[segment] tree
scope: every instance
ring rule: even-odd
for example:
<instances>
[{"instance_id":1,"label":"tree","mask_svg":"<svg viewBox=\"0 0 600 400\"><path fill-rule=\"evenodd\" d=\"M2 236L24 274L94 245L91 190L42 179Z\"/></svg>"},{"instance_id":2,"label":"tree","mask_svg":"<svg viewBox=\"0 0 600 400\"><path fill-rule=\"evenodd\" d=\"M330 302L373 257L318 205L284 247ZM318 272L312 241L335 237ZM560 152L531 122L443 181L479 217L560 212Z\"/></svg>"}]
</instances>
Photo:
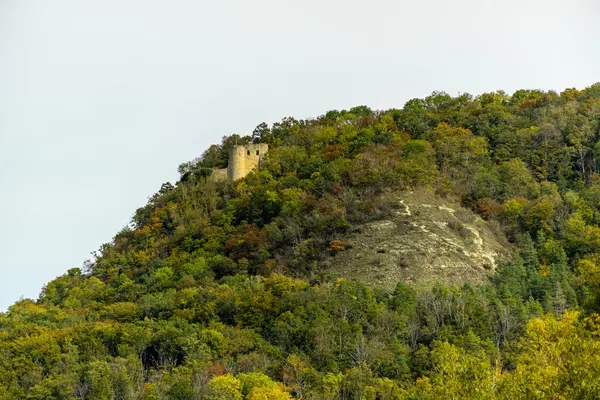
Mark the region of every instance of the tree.
<instances>
[{"instance_id":1,"label":"tree","mask_svg":"<svg viewBox=\"0 0 600 400\"><path fill-rule=\"evenodd\" d=\"M243 397L241 392L242 388L240 380L229 374L225 375L219 376L210 380L208 384L209 394L207 398L210 400L242 400Z\"/></svg>"},{"instance_id":2,"label":"tree","mask_svg":"<svg viewBox=\"0 0 600 400\"><path fill-rule=\"evenodd\" d=\"M265 122L262 122L254 128L254 129L251 136L252 139L252 143L268 143L271 138L271 132L268 126Z\"/></svg>"},{"instance_id":3,"label":"tree","mask_svg":"<svg viewBox=\"0 0 600 400\"><path fill-rule=\"evenodd\" d=\"M475 173L482 165L486 158L488 153L487 142L485 138L473 136L471 132L467 129L451 126L445 123L440 123L432 132L433 145L435 150L441 172L462 183Z\"/></svg>"},{"instance_id":4,"label":"tree","mask_svg":"<svg viewBox=\"0 0 600 400\"><path fill-rule=\"evenodd\" d=\"M600 388L599 374L600 344L594 332L598 332L597 317L581 322L578 313L565 312L562 319L556 320L553 316L549 316L531 321L528 325L514 373L506 375L502 381L501 392L505 398L541 399L564 398L593 398ZM585 324L589 324L590 329L585 328Z\"/></svg>"},{"instance_id":5,"label":"tree","mask_svg":"<svg viewBox=\"0 0 600 400\"><path fill-rule=\"evenodd\" d=\"M246 398L248 400L293 400L290 394L282 390L278 387L270 387L272 388L264 387L256 387L251 390Z\"/></svg>"}]
</instances>

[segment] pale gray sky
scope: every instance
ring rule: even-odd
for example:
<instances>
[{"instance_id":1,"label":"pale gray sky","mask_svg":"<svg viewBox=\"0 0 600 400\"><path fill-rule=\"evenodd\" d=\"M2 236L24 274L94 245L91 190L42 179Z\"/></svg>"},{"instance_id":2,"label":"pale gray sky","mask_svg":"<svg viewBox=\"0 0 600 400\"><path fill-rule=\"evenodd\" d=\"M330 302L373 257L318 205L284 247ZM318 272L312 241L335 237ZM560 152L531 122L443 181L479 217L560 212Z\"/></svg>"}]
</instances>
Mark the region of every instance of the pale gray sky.
<instances>
[{"instance_id":1,"label":"pale gray sky","mask_svg":"<svg viewBox=\"0 0 600 400\"><path fill-rule=\"evenodd\" d=\"M452 1L350 0L159 1L145 0L0 0L0 261L0 311L22 296L36 298L43 284L82 262L127 223L135 210L166 181L176 181L178 164L200 155L207 146L229 133L249 133L260 121L271 123L289 115L302 119L329 111L364 104L378 109L401 107L409 98L426 96L434 90L477 93L502 89L510 93L519 88L563 89L567 87L583 88L600 80L599 5L595 0L456 0Z\"/></svg>"}]
</instances>

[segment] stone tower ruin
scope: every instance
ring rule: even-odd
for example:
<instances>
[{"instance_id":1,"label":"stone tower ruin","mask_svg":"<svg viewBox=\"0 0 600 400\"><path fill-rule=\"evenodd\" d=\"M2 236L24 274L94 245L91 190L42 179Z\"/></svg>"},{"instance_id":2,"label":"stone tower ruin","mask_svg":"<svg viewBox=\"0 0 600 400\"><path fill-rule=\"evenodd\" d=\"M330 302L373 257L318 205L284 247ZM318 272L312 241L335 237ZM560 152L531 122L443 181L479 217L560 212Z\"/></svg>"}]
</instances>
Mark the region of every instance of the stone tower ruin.
<instances>
[{"instance_id":1,"label":"stone tower ruin","mask_svg":"<svg viewBox=\"0 0 600 400\"><path fill-rule=\"evenodd\" d=\"M264 158L268 151L268 145L263 143L264 144L251 144L234 146L229 153L228 168L224 169L214 169L211 179L215 181L234 180L241 179L248 175L251 171L260 167L264 160Z\"/></svg>"},{"instance_id":2,"label":"stone tower ruin","mask_svg":"<svg viewBox=\"0 0 600 400\"><path fill-rule=\"evenodd\" d=\"M242 178L249 174L254 169L260 166L268 150L268 144L250 144L246 145L235 146L229 153L228 172L228 180L237 180Z\"/></svg>"}]
</instances>

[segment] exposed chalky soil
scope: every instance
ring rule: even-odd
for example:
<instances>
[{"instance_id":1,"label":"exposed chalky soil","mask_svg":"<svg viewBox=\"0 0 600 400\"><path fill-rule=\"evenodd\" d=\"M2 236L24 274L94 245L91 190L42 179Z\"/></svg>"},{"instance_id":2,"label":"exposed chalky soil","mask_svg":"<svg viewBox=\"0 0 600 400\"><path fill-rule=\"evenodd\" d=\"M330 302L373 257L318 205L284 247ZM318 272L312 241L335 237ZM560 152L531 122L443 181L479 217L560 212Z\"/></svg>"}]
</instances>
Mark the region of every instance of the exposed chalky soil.
<instances>
[{"instance_id":1,"label":"exposed chalky soil","mask_svg":"<svg viewBox=\"0 0 600 400\"><path fill-rule=\"evenodd\" d=\"M500 262L509 258L511 254L510 246L502 234L478 216L458 204L447 201L426 190L412 192L396 193L391 200L395 208L389 218L360 225L348 239L349 248L339 253L333 258L330 272L334 275L349 278L361 279L376 285L393 288L398 281L424 286L429 286L436 282L456 284L467 283L484 283Z\"/></svg>"}]
</instances>

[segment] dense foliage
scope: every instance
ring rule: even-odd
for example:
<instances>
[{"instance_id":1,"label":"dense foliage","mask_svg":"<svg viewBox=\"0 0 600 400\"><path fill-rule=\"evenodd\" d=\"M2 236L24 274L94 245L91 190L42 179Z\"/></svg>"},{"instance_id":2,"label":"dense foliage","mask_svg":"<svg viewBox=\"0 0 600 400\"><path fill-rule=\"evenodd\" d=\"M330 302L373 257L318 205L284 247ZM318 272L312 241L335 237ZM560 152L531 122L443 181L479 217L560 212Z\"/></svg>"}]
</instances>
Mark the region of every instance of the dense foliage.
<instances>
[{"instance_id":1,"label":"dense foliage","mask_svg":"<svg viewBox=\"0 0 600 400\"><path fill-rule=\"evenodd\" d=\"M199 159L180 165L181 180L174 185L167 183L134 216L131 224L101 249L83 270L75 268L46 285L37 301L21 300L0 317L0 399L439 399L596 398L600 388L600 266L600 83L581 91L570 89L560 93L521 89L511 96L501 92L454 97L437 92L424 99L411 99L403 108L377 112L362 106L300 121L289 117L271 126L260 124L249 136L227 136L220 145L211 146ZM488 285L415 289L400 282L392 293L328 273L328 259L346 248L344 240L354 225L383 217L390 212L389 193L419 186L429 187L441 196L456 198L504 231L515 247L515 258L499 268ZM271 145L265 167L240 181L216 183L209 179L211 168L225 167L229 150L234 143L265 142Z\"/></svg>"}]
</instances>

